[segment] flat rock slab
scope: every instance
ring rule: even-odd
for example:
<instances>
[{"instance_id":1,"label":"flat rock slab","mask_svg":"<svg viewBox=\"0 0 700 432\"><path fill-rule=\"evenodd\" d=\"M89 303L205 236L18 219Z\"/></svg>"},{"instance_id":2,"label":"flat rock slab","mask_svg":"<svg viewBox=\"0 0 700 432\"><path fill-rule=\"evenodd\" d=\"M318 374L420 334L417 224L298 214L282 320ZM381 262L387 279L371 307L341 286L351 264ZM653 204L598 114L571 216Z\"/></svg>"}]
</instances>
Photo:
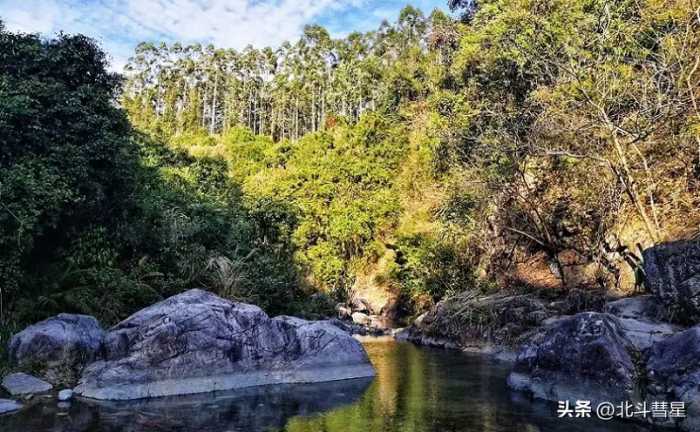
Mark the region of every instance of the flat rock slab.
<instances>
[{"instance_id":1,"label":"flat rock slab","mask_svg":"<svg viewBox=\"0 0 700 432\"><path fill-rule=\"evenodd\" d=\"M2 382L2 386L13 396L18 396L30 394L42 393L50 391L53 387L51 384L35 377L24 373L14 373L5 377Z\"/></svg>"},{"instance_id":2,"label":"flat rock slab","mask_svg":"<svg viewBox=\"0 0 700 432\"><path fill-rule=\"evenodd\" d=\"M307 321L290 317L269 318L260 308L252 305L230 302L204 290L190 290L140 311L114 327L105 336L103 344L104 358L86 367L75 393L88 398L108 400L125 400L220 391L268 384L321 382L373 376L375 372L361 344L329 321Z\"/></svg>"},{"instance_id":3,"label":"flat rock slab","mask_svg":"<svg viewBox=\"0 0 700 432\"><path fill-rule=\"evenodd\" d=\"M623 319L633 319L651 322L661 322L668 321L668 315L664 308L662 303L654 295L642 295L638 296L625 298L610 302L605 305L605 312L609 313Z\"/></svg>"},{"instance_id":4,"label":"flat rock slab","mask_svg":"<svg viewBox=\"0 0 700 432\"><path fill-rule=\"evenodd\" d=\"M0 415L16 411L22 408L22 404L19 403L13 400L5 399L0 399Z\"/></svg>"},{"instance_id":5,"label":"flat rock slab","mask_svg":"<svg viewBox=\"0 0 700 432\"><path fill-rule=\"evenodd\" d=\"M643 351L649 349L652 345L665 339L684 329L681 327L666 323L657 323L634 319L624 319L619 319L620 325L625 335L639 351Z\"/></svg>"}]
</instances>

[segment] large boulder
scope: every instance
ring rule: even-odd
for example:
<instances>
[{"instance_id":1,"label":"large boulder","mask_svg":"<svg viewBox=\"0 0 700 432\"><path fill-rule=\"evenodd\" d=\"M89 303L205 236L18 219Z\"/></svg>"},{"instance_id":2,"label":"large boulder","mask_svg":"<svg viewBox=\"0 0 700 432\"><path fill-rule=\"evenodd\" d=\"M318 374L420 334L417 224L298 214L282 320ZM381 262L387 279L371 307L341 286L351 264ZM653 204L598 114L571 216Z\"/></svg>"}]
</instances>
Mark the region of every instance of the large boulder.
<instances>
[{"instance_id":1,"label":"large boulder","mask_svg":"<svg viewBox=\"0 0 700 432\"><path fill-rule=\"evenodd\" d=\"M30 326L13 336L10 340L8 348L11 363L18 366L35 370L41 371L44 377L55 384L75 381L84 366L96 359L100 350L104 332L96 319L90 316L69 314L61 314Z\"/></svg>"},{"instance_id":2,"label":"large boulder","mask_svg":"<svg viewBox=\"0 0 700 432\"><path fill-rule=\"evenodd\" d=\"M680 241L653 246L643 252L646 287L663 302L675 320L686 323L700 323L700 241Z\"/></svg>"},{"instance_id":3,"label":"large boulder","mask_svg":"<svg viewBox=\"0 0 700 432\"><path fill-rule=\"evenodd\" d=\"M269 318L259 307L227 301L203 290L190 290L149 307L136 313L110 330L104 341L104 360L95 362L86 369L79 385L75 390L76 394L97 399L123 400L224 390L268 384L333 381L374 375L374 370L361 344L345 332L328 322L309 322L289 317Z\"/></svg>"},{"instance_id":4,"label":"large boulder","mask_svg":"<svg viewBox=\"0 0 700 432\"><path fill-rule=\"evenodd\" d=\"M648 352L647 367L647 400L654 402L664 402L683 401L687 409L687 418L668 419L668 423L676 423L686 430L700 430L700 326L697 326L654 344Z\"/></svg>"},{"instance_id":5,"label":"large boulder","mask_svg":"<svg viewBox=\"0 0 700 432\"><path fill-rule=\"evenodd\" d=\"M651 345L664 339L682 330L682 327L665 322L668 317L664 307L654 295L643 295L625 298L610 302L605 305L605 312L617 317L625 334L632 343L641 351L648 349Z\"/></svg>"},{"instance_id":6,"label":"large boulder","mask_svg":"<svg viewBox=\"0 0 700 432\"><path fill-rule=\"evenodd\" d=\"M639 373L635 360L638 356L638 350L626 335L623 327L618 319L612 315L592 312L586 312L553 320L523 346L517 357L513 370L507 381L512 388L529 392L539 398L556 401L562 400L621 401L639 400L638 383Z\"/></svg>"}]
</instances>

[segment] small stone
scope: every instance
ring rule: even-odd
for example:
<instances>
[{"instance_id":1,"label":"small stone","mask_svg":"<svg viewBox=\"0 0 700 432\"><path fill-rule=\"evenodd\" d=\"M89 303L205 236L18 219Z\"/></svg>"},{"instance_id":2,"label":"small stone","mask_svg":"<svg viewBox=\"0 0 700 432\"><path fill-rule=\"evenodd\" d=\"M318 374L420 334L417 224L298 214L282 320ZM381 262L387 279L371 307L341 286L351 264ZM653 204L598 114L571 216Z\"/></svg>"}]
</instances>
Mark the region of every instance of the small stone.
<instances>
[{"instance_id":1,"label":"small stone","mask_svg":"<svg viewBox=\"0 0 700 432\"><path fill-rule=\"evenodd\" d=\"M370 318L367 314L360 312L354 312L351 317L354 323L365 326L369 326L371 324L371 320Z\"/></svg>"},{"instance_id":2,"label":"small stone","mask_svg":"<svg viewBox=\"0 0 700 432\"><path fill-rule=\"evenodd\" d=\"M0 399L0 415L16 411L22 408L22 404L13 400L5 399Z\"/></svg>"},{"instance_id":3,"label":"small stone","mask_svg":"<svg viewBox=\"0 0 700 432\"><path fill-rule=\"evenodd\" d=\"M63 389L65 390L61 390L58 394L58 397L59 401L68 401L72 399L73 395L73 391L69 389Z\"/></svg>"},{"instance_id":4,"label":"small stone","mask_svg":"<svg viewBox=\"0 0 700 432\"><path fill-rule=\"evenodd\" d=\"M2 382L2 386L13 396L32 394L48 392L53 388L52 385L42 380L30 375L23 373L14 373L5 377Z\"/></svg>"}]
</instances>

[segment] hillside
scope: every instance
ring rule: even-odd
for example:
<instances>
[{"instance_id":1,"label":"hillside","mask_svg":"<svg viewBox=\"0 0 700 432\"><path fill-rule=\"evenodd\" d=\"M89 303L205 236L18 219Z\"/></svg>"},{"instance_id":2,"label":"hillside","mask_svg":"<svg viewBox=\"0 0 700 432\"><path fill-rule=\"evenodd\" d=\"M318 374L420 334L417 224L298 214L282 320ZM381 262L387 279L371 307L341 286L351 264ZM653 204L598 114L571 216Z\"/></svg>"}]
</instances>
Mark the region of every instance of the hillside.
<instances>
[{"instance_id":1,"label":"hillside","mask_svg":"<svg viewBox=\"0 0 700 432\"><path fill-rule=\"evenodd\" d=\"M0 285L3 289L3 321L25 323L62 311L84 312L113 323L155 300L200 285L227 298L257 303L269 312L317 316L332 315L335 304L362 297L403 324L445 298L467 292L534 293L548 299L619 296L645 289L640 250L661 242L697 236L700 224L700 24L692 0L603 2L595 0L529 1L484 0L465 10L455 1L456 18L437 10L429 15L407 6L396 21L371 32L334 39L320 26L308 26L302 38L276 48L235 50L203 46L141 44L128 65L125 80L104 71L104 53L88 38L66 35L47 41L34 36L1 32L0 125L2 129L0 239ZM80 68L62 68L69 56Z\"/></svg>"}]
</instances>

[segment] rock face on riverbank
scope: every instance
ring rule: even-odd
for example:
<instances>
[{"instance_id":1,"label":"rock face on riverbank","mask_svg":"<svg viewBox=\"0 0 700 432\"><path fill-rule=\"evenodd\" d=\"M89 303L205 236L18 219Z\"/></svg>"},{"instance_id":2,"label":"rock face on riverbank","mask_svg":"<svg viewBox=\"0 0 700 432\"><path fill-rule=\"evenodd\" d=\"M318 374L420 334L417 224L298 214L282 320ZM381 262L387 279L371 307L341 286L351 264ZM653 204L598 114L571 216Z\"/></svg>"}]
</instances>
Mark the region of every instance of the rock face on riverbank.
<instances>
[{"instance_id":1,"label":"rock face on riverbank","mask_svg":"<svg viewBox=\"0 0 700 432\"><path fill-rule=\"evenodd\" d=\"M518 355L513 371L507 381L512 388L531 392L536 397L555 401L562 400L625 401L638 399L639 390L637 386L639 372L635 363L637 348L627 337L618 319L608 314L594 313L583 313L559 319L526 343Z\"/></svg>"},{"instance_id":2,"label":"rock face on riverbank","mask_svg":"<svg viewBox=\"0 0 700 432\"><path fill-rule=\"evenodd\" d=\"M477 295L468 292L443 301L414 321L414 325L396 334L400 340L406 340L422 345L454 348L477 349L494 345L513 346L527 338L531 331L539 327L545 319L555 314L544 302L531 295L505 295L501 294L485 295Z\"/></svg>"},{"instance_id":3,"label":"rock face on riverbank","mask_svg":"<svg viewBox=\"0 0 700 432\"><path fill-rule=\"evenodd\" d=\"M106 334L103 344L104 358L88 366L76 390L77 395L98 399L123 400L224 390L268 384L333 381L374 375L374 371L362 346L348 334L328 322L311 322L289 317L270 318L256 306L230 302L203 290L190 290L140 311L114 327Z\"/></svg>"},{"instance_id":4,"label":"rock face on riverbank","mask_svg":"<svg viewBox=\"0 0 700 432\"><path fill-rule=\"evenodd\" d=\"M647 364L647 401L683 401L688 409L688 417L681 420L681 426L686 430L700 430L700 387L700 325L679 333L656 344L649 350Z\"/></svg>"},{"instance_id":5,"label":"rock face on riverbank","mask_svg":"<svg viewBox=\"0 0 700 432\"><path fill-rule=\"evenodd\" d=\"M655 246L644 251L644 269L647 287L664 305L669 312L672 319L687 324L694 324L700 322L700 241L679 241Z\"/></svg>"}]
</instances>

